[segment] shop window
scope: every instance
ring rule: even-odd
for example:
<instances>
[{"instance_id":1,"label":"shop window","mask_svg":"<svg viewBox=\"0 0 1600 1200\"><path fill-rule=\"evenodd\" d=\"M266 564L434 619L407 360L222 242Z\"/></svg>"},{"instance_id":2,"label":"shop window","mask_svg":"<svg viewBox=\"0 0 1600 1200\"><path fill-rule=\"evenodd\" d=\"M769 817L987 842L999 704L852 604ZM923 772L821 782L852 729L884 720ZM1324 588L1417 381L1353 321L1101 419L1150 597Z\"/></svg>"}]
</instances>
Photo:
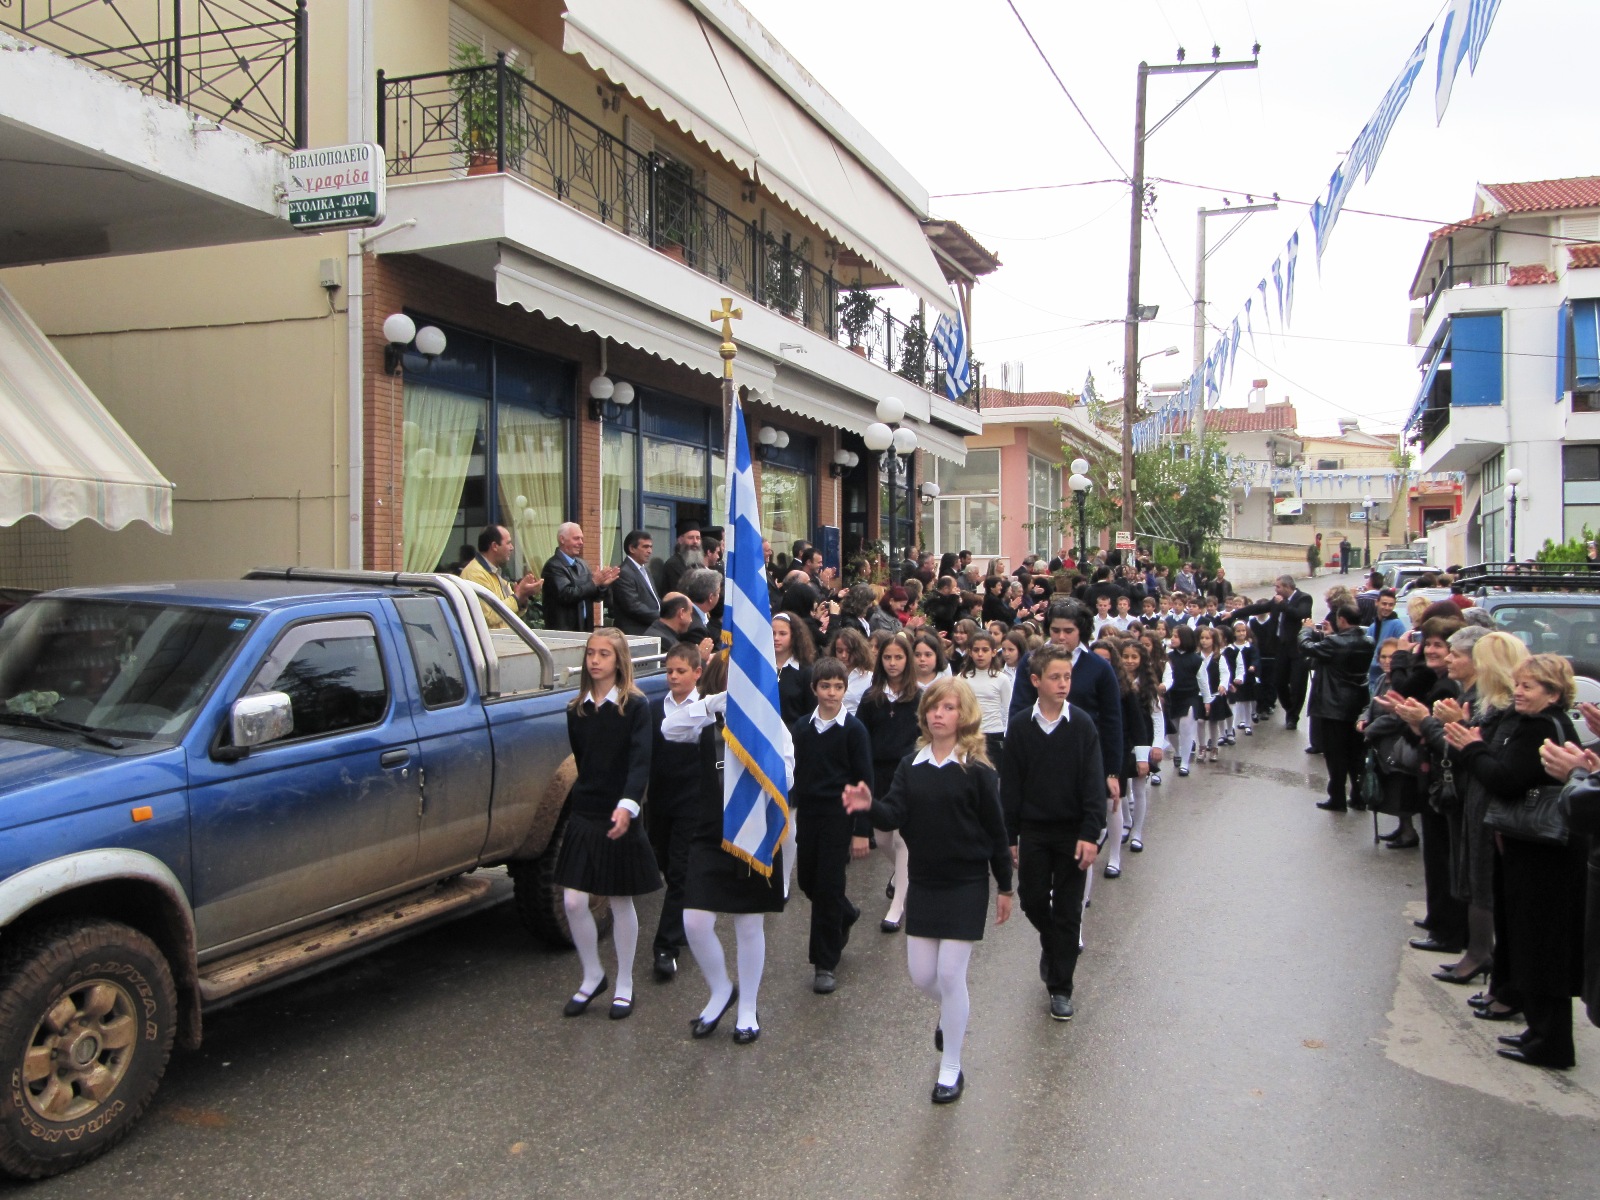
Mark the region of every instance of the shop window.
<instances>
[{"instance_id":1,"label":"shop window","mask_svg":"<svg viewBox=\"0 0 1600 1200\"><path fill-rule=\"evenodd\" d=\"M1583 537L1585 528L1591 531L1600 530L1600 444L1581 444L1563 446L1563 537L1568 540Z\"/></svg>"},{"instance_id":2,"label":"shop window","mask_svg":"<svg viewBox=\"0 0 1600 1200\"><path fill-rule=\"evenodd\" d=\"M968 450L966 464L959 466L933 458L933 480L940 489L939 499L931 508L936 511L925 534L925 547L935 553L957 552L965 548L978 557L994 557L1000 554L1000 453L998 449Z\"/></svg>"},{"instance_id":3,"label":"shop window","mask_svg":"<svg viewBox=\"0 0 1600 1200\"><path fill-rule=\"evenodd\" d=\"M1060 546L1062 495L1062 467L1045 459L1029 455L1028 544L1033 552L1048 557L1052 556Z\"/></svg>"}]
</instances>

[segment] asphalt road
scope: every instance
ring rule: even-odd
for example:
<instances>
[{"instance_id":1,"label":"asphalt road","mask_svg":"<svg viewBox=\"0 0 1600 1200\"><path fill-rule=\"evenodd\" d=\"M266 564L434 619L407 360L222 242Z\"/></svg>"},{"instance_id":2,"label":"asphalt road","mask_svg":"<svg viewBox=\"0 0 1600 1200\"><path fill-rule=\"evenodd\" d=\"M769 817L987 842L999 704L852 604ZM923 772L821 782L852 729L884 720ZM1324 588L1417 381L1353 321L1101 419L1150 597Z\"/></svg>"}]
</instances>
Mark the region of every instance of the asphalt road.
<instances>
[{"instance_id":1,"label":"asphalt road","mask_svg":"<svg viewBox=\"0 0 1600 1200\"><path fill-rule=\"evenodd\" d=\"M478 914L320 977L213 1015L202 1051L177 1055L145 1123L114 1153L66 1177L29 1187L0 1185L0 1196L150 1198L708 1196L1434 1197L1444 1195L1592 1196L1600 1169L1600 1030L1581 1028L1578 1071L1557 1074L1516 1066L1493 1056L1494 1027L1470 1019L1463 990L1427 978L1437 959L1405 948L1422 889L1418 854L1374 847L1369 817L1320 813L1321 763L1278 724L1155 793L1143 855L1125 855L1122 878L1096 881L1071 1024L1047 1019L1034 933L1021 917L989 934L974 955L966 1096L948 1109L928 1103L938 1059L929 1039L936 1013L906 979L903 938L877 932L886 868L878 858L851 867L851 894L866 910L830 998L811 994L803 898L770 922L760 1042L741 1049L725 1033L694 1043L686 1028L705 996L691 959L669 985L642 982L632 1020L563 1019L559 1009L578 981L575 957L536 950L506 907Z\"/></svg>"}]
</instances>

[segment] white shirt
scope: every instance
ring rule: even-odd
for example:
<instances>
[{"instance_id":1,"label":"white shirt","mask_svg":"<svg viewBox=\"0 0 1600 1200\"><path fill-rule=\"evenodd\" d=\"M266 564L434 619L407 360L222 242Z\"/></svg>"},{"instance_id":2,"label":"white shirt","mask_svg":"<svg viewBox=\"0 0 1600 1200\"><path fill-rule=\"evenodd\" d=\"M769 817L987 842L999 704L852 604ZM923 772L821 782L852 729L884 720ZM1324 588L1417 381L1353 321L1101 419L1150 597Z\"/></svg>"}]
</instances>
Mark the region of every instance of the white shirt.
<instances>
[{"instance_id":1,"label":"white shirt","mask_svg":"<svg viewBox=\"0 0 1600 1200\"><path fill-rule=\"evenodd\" d=\"M842 706L834 718L825 720L821 716L815 709L811 715L811 720L818 734L824 733L833 726L844 726L849 715Z\"/></svg>"},{"instance_id":2,"label":"white shirt","mask_svg":"<svg viewBox=\"0 0 1600 1200\"><path fill-rule=\"evenodd\" d=\"M965 757L959 748L954 749L948 757L941 761L935 757L931 744L922 746L913 759L913 766L926 763L941 768L954 763L961 764L965 762Z\"/></svg>"},{"instance_id":3,"label":"white shirt","mask_svg":"<svg viewBox=\"0 0 1600 1200\"><path fill-rule=\"evenodd\" d=\"M1226 692L1233 682L1232 673L1226 657L1203 653L1197 677L1202 701L1209 705L1220 694ZM1210 686L1209 672L1213 660L1220 660L1218 689L1214 693Z\"/></svg>"},{"instance_id":4,"label":"white shirt","mask_svg":"<svg viewBox=\"0 0 1600 1200\"><path fill-rule=\"evenodd\" d=\"M872 672L859 669L852 669L848 677L846 693L843 704L843 711L855 716L861 700L871 685Z\"/></svg>"},{"instance_id":5,"label":"white shirt","mask_svg":"<svg viewBox=\"0 0 1600 1200\"><path fill-rule=\"evenodd\" d=\"M629 555L626 560L632 564L642 577L650 597L659 607L659 598L654 587L647 565L641 564Z\"/></svg>"},{"instance_id":6,"label":"white shirt","mask_svg":"<svg viewBox=\"0 0 1600 1200\"><path fill-rule=\"evenodd\" d=\"M1063 703L1060 715L1055 720L1047 720L1043 715L1037 700L1032 707L1032 718L1046 734L1052 733L1063 720L1070 720L1070 703Z\"/></svg>"},{"instance_id":7,"label":"white shirt","mask_svg":"<svg viewBox=\"0 0 1600 1200\"><path fill-rule=\"evenodd\" d=\"M666 707L661 729L664 739L676 743L697 743L702 730L715 723L717 717L725 712L727 701L727 692L720 692L674 707ZM786 789L793 787L794 763L793 743L788 729L780 726L782 736L778 747L785 763Z\"/></svg>"},{"instance_id":8,"label":"white shirt","mask_svg":"<svg viewBox=\"0 0 1600 1200\"><path fill-rule=\"evenodd\" d=\"M975 671L972 675L963 677L970 687L978 701L981 715L981 730L986 734L1003 734L1006 730L1014 680L1002 671L992 675L986 671Z\"/></svg>"}]
</instances>

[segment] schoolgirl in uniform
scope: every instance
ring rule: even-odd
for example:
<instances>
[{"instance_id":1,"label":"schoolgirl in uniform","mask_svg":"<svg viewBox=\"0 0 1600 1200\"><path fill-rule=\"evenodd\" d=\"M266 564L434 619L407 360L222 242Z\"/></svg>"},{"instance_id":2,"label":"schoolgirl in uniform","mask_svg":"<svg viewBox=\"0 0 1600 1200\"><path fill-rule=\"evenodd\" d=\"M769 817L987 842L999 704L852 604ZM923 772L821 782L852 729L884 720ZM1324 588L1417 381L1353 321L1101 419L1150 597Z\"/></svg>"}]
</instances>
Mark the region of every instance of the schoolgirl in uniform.
<instances>
[{"instance_id":1,"label":"schoolgirl in uniform","mask_svg":"<svg viewBox=\"0 0 1600 1200\"><path fill-rule=\"evenodd\" d=\"M815 698L811 685L811 668L815 658L815 650L808 626L786 611L773 614L772 621L775 658L778 674L778 686L781 714L785 728L790 727L802 716L809 714L815 708Z\"/></svg>"},{"instance_id":2,"label":"schoolgirl in uniform","mask_svg":"<svg viewBox=\"0 0 1600 1200\"><path fill-rule=\"evenodd\" d=\"M1160 630L1145 630L1140 639L1145 649L1149 670L1156 696L1155 731L1157 736L1153 746L1171 752L1171 737L1174 729L1165 698L1161 691L1161 682L1166 672L1168 635ZM1164 755L1153 758L1149 779L1150 787L1161 787L1162 778L1158 763Z\"/></svg>"},{"instance_id":3,"label":"schoolgirl in uniform","mask_svg":"<svg viewBox=\"0 0 1600 1200\"><path fill-rule=\"evenodd\" d=\"M630 648L623 632L606 626L588 635L579 690L567 707L567 728L578 775L567 798L567 819L556 867L556 882L563 887L564 908L583 971L580 986L565 1006L564 1016L580 1016L608 985L599 956L598 931L590 906L593 895L610 898L617 963L611 1019L630 1017L633 1003L633 967L639 928L633 897L657 890L663 883L639 813L650 772L653 731L649 704L633 683Z\"/></svg>"},{"instance_id":4,"label":"schoolgirl in uniform","mask_svg":"<svg viewBox=\"0 0 1600 1200\"><path fill-rule=\"evenodd\" d=\"M1218 635L1223 659L1230 681L1227 691L1227 699L1230 711L1222 726L1219 742L1219 746L1232 746L1236 744L1236 724L1240 705L1239 692L1243 677L1243 665L1240 651L1232 623L1220 620L1214 627Z\"/></svg>"},{"instance_id":5,"label":"schoolgirl in uniform","mask_svg":"<svg viewBox=\"0 0 1600 1200\"><path fill-rule=\"evenodd\" d=\"M1018 663L1028 654L1029 647L1027 634L1023 630L1014 629L1005 634L999 645L999 649L1004 671L1012 678L1014 687Z\"/></svg>"},{"instance_id":6,"label":"schoolgirl in uniform","mask_svg":"<svg viewBox=\"0 0 1600 1200\"><path fill-rule=\"evenodd\" d=\"M1234 648L1237 653L1233 699L1236 708L1235 720L1238 730L1247 736L1252 735L1255 721L1255 708L1258 691L1258 660L1257 649L1253 641L1249 623L1242 620L1233 624Z\"/></svg>"},{"instance_id":7,"label":"schoolgirl in uniform","mask_svg":"<svg viewBox=\"0 0 1600 1200\"><path fill-rule=\"evenodd\" d=\"M1162 685L1168 728L1176 737L1175 755L1180 777L1187 777L1190 773L1188 764L1196 748L1197 721L1204 717L1205 707L1201 698L1199 676L1202 656L1197 652L1195 632L1187 626L1179 625L1172 629L1169 654L1162 679Z\"/></svg>"},{"instance_id":8,"label":"schoolgirl in uniform","mask_svg":"<svg viewBox=\"0 0 1600 1200\"><path fill-rule=\"evenodd\" d=\"M963 619L956 622L952 632L950 651L946 657L946 663L952 676L959 676L963 671L972 637L980 632L980 626L975 620Z\"/></svg>"},{"instance_id":9,"label":"schoolgirl in uniform","mask_svg":"<svg viewBox=\"0 0 1600 1200\"><path fill-rule=\"evenodd\" d=\"M1141 853L1144 847L1144 830L1150 803L1150 789L1163 757L1163 751L1155 736L1162 718L1158 678L1144 643L1130 640L1121 649L1122 664L1133 685L1138 702L1134 724L1125 724L1125 740L1133 744L1134 766L1126 796L1125 808L1131 820L1128 844L1130 852Z\"/></svg>"},{"instance_id":10,"label":"schoolgirl in uniform","mask_svg":"<svg viewBox=\"0 0 1600 1200\"><path fill-rule=\"evenodd\" d=\"M709 986L710 996L704 1010L690 1021L692 1038L709 1038L729 1008L738 1005L733 1040L743 1046L760 1038L758 999L765 961L764 914L784 910L789 872L783 860L794 840L786 836L776 850L770 876L764 876L748 863L723 848L723 773L726 750L722 733L722 716L726 705L727 653L713 655L701 673L700 688L702 699L666 713L661 732L666 741L700 744L701 776L698 825L692 839L684 889L684 927L689 947ZM738 983L729 978L725 954L714 925L720 913L734 916ZM785 763L784 793L793 786L793 745L786 729L780 749Z\"/></svg>"},{"instance_id":11,"label":"schoolgirl in uniform","mask_svg":"<svg viewBox=\"0 0 1600 1200\"><path fill-rule=\"evenodd\" d=\"M1213 764L1218 761L1217 743L1225 722L1231 711L1227 696L1232 680L1227 663L1222 654L1223 645L1221 632L1212 626L1203 626L1197 633L1197 648L1201 656L1201 666L1198 677L1206 727L1206 741L1202 751Z\"/></svg>"},{"instance_id":12,"label":"schoolgirl in uniform","mask_svg":"<svg viewBox=\"0 0 1600 1200\"><path fill-rule=\"evenodd\" d=\"M915 649L912 639L906 633L893 634L881 645L872 682L855 714L867 730L872 749L874 795L885 795L901 761L914 750L919 733L918 712L920 690L912 665ZM886 935L901 931L908 885L908 850L899 834L884 826L876 834L878 848L892 863L892 876L884 891L891 904L879 926ZM858 828L851 852L859 856L872 827Z\"/></svg>"},{"instance_id":13,"label":"schoolgirl in uniform","mask_svg":"<svg viewBox=\"0 0 1600 1200\"><path fill-rule=\"evenodd\" d=\"M1110 664L1117 679L1121 706L1121 715L1128 748L1118 768L1119 796L1107 798L1106 841L1106 864L1104 873L1107 878L1118 878L1121 873L1121 846L1132 835L1127 802L1136 761L1131 735L1140 728L1139 698L1133 681L1124 667L1119 644L1113 640L1099 640L1091 645L1090 650ZM1092 875L1085 882L1085 899L1087 903L1091 890Z\"/></svg>"},{"instance_id":14,"label":"schoolgirl in uniform","mask_svg":"<svg viewBox=\"0 0 1600 1200\"><path fill-rule=\"evenodd\" d=\"M871 644L865 636L853 629L840 629L829 641L833 656L844 662L849 672L844 709L853 716L872 681L874 664Z\"/></svg>"},{"instance_id":15,"label":"schoolgirl in uniform","mask_svg":"<svg viewBox=\"0 0 1600 1200\"><path fill-rule=\"evenodd\" d=\"M914 640L912 663L916 682L924 688L940 677L949 677L951 672L946 659L943 644L935 634L921 633Z\"/></svg>"},{"instance_id":16,"label":"schoolgirl in uniform","mask_svg":"<svg viewBox=\"0 0 1600 1200\"><path fill-rule=\"evenodd\" d=\"M996 650L995 640L988 633L979 633L972 637L964 667L959 677L967 682L979 703L982 729L985 735L988 756L996 771L1000 771L1014 679L1005 673Z\"/></svg>"},{"instance_id":17,"label":"schoolgirl in uniform","mask_svg":"<svg viewBox=\"0 0 1600 1200\"><path fill-rule=\"evenodd\" d=\"M876 799L865 785L846 787L842 803L851 812L870 812L874 825L900 831L909 847L914 899L907 910L908 970L914 985L941 1007L933 1041L943 1057L931 1099L936 1105L958 1101L965 1087L960 1057L970 1010L966 975L974 943L982 938L987 917L990 874L999 888L995 924L1003 924L1011 916L1013 867L995 772L985 760L985 744L976 697L962 680L938 679L926 689L919 704L920 739L917 751L901 761L887 794Z\"/></svg>"}]
</instances>

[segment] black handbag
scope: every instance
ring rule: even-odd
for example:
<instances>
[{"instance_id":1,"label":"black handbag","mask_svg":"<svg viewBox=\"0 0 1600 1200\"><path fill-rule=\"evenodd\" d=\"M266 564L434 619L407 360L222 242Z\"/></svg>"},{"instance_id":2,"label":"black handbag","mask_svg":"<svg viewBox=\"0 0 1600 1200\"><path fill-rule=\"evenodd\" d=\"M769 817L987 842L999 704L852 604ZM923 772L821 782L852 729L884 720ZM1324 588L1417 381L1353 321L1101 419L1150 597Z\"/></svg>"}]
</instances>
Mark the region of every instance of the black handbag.
<instances>
[{"instance_id":1,"label":"black handbag","mask_svg":"<svg viewBox=\"0 0 1600 1200\"><path fill-rule=\"evenodd\" d=\"M1428 799L1431 807L1441 815L1460 812L1463 807L1463 800L1453 772L1453 765L1448 753L1441 757L1439 765L1439 776L1430 791Z\"/></svg>"},{"instance_id":2,"label":"black handbag","mask_svg":"<svg viewBox=\"0 0 1600 1200\"><path fill-rule=\"evenodd\" d=\"M1490 799L1484 819L1485 825L1500 834L1534 844L1566 846L1570 835L1567 806L1563 799L1564 785L1554 782L1529 788L1524 796L1516 800L1494 797ZM1552 715L1551 720L1556 730L1555 741L1565 743L1560 725Z\"/></svg>"}]
</instances>

